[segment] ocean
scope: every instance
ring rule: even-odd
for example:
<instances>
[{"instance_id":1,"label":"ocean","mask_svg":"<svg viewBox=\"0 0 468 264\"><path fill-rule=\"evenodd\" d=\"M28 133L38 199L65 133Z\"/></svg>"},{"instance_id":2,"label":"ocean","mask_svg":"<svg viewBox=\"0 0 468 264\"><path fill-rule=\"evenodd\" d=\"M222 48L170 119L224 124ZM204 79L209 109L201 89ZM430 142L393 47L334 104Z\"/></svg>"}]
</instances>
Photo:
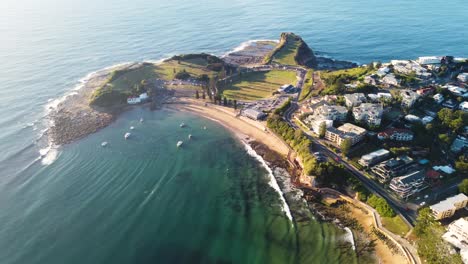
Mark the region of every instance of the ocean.
<instances>
[{"instance_id":1,"label":"ocean","mask_svg":"<svg viewBox=\"0 0 468 264\"><path fill-rule=\"evenodd\" d=\"M142 109L126 113L108 128L74 143L57 149L50 149L44 134L48 125L47 113L66 94L78 89L89 74L105 67L132 61L159 60L179 53L206 52L221 55L234 49L246 41L257 39L277 39L282 31L292 31L302 36L316 53L333 58L363 63L432 55L453 55L457 57L468 57L468 29L465 22L468 12L465 1L418 0L374 1L370 0L340 1L336 0L294 1L261 0L225 1L204 0L200 1L46 0L2 0L0 4L0 234L0 263L185 263L189 262L218 263L337 263L344 260L334 246L343 235L343 230L312 220L301 224L289 220L279 195L271 185L268 170L222 127L199 117L170 112L150 112ZM189 129L194 135L194 140L179 150L174 146L179 138L186 138ZM136 127L133 140L123 141L123 135L132 124ZM189 124L186 132L177 125L183 120ZM101 141L109 141L109 148L100 148ZM205 132L199 129L202 124L209 127ZM137 123L140 117L146 118L143 124Z\"/></svg>"}]
</instances>

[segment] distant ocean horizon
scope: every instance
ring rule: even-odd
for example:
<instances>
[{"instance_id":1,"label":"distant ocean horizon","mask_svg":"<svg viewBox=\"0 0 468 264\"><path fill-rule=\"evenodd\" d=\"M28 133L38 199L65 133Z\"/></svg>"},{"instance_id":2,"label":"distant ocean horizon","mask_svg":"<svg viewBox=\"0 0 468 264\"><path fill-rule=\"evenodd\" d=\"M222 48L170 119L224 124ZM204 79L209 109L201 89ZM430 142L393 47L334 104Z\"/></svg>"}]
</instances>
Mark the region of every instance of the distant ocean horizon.
<instances>
[{"instance_id":1,"label":"distant ocean horizon","mask_svg":"<svg viewBox=\"0 0 468 264\"><path fill-rule=\"evenodd\" d=\"M49 123L48 112L64 95L75 92L91 73L118 64L137 61L156 61L176 54L206 52L221 56L251 40L264 39L277 40L282 32L293 32L301 36L317 54L336 59L364 63L397 59L410 59L431 55L452 55L456 57L468 57L468 29L465 21L468 14L464 0L443 1L397 0L392 2L364 0L349 1L327 0L304 1L252 0L226 2L213 0L193 1L168 1L17 0L2 0L0 7L0 133L0 263L120 263L185 262L190 259L202 262L226 261L236 263L275 262L271 255L280 263L336 263L346 261L333 245L344 235L336 227L312 221L292 230L276 193L268 184L268 171L222 128L211 122L194 116L139 110L125 114L109 127L93 135L58 149L50 148L45 135ZM193 129L204 123L212 128L198 143L181 153L174 150L176 139L188 135L173 133L183 119L192 122ZM148 122L134 141L121 143L123 133L142 115ZM223 144L226 153L214 157L215 144ZM103 149L98 146L102 140L110 140L110 149ZM247 243L250 233L254 240ZM194 219L192 227L187 219Z\"/></svg>"}]
</instances>

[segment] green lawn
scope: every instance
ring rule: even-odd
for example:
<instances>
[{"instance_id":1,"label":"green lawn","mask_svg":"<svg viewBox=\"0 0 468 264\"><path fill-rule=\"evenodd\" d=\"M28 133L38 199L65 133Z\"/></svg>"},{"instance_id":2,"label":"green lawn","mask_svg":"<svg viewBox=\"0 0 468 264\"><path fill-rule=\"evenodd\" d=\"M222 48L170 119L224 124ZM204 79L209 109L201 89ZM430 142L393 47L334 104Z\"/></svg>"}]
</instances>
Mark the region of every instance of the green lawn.
<instances>
[{"instance_id":1,"label":"green lawn","mask_svg":"<svg viewBox=\"0 0 468 264\"><path fill-rule=\"evenodd\" d=\"M137 69L124 72L118 77L111 81L110 84L115 90L122 91L127 91L136 84L139 84L143 80L153 79L157 78L167 80L172 80L175 74L174 71L177 72L184 70L188 72L192 77L196 78L203 74L207 74L209 77L217 73L206 68L208 62L199 58L188 60L180 61L180 64L175 60L166 61L158 65L151 64L147 64Z\"/></svg>"},{"instance_id":2,"label":"green lawn","mask_svg":"<svg viewBox=\"0 0 468 264\"><path fill-rule=\"evenodd\" d=\"M206 74L211 77L216 73L206 68L207 64L206 60L199 58L195 58L197 59L192 59L180 61L180 65L177 60L172 60L166 61L159 65L155 66L155 72L158 74L159 78L166 80L170 80L174 78L174 70L177 72L184 70L188 72L192 77L199 77L203 74Z\"/></svg>"},{"instance_id":3,"label":"green lawn","mask_svg":"<svg viewBox=\"0 0 468 264\"><path fill-rule=\"evenodd\" d=\"M230 99L248 101L257 100L269 97L281 86L285 84L295 84L296 80L296 73L291 71L272 70L268 72L254 72L243 74L241 78L236 80L223 91L223 95Z\"/></svg>"},{"instance_id":4,"label":"green lawn","mask_svg":"<svg viewBox=\"0 0 468 264\"><path fill-rule=\"evenodd\" d=\"M391 232L397 235L403 236L407 234L408 233L410 229L406 223L405 223L398 215L392 218L386 217L382 217L382 223L383 227L384 227Z\"/></svg>"},{"instance_id":5,"label":"green lawn","mask_svg":"<svg viewBox=\"0 0 468 264\"><path fill-rule=\"evenodd\" d=\"M285 65L297 65L295 58L298 48L301 43L299 40L297 40L290 36L288 36L287 40L283 47L275 54L273 58L273 62Z\"/></svg>"},{"instance_id":6,"label":"green lawn","mask_svg":"<svg viewBox=\"0 0 468 264\"><path fill-rule=\"evenodd\" d=\"M135 85L139 84L144 80L157 79L170 80L174 79L175 73L184 70L193 78L199 77L203 74L206 74L210 77L218 73L208 69L208 59L194 55L192 58L186 58L178 60L168 60L157 65L149 63L144 63L142 66L135 69L127 69L114 71L104 85L94 91L89 103L100 106L109 106L119 104L124 104L126 101L126 97L136 92L134 90ZM192 89L196 87L191 86L177 86Z\"/></svg>"}]
</instances>

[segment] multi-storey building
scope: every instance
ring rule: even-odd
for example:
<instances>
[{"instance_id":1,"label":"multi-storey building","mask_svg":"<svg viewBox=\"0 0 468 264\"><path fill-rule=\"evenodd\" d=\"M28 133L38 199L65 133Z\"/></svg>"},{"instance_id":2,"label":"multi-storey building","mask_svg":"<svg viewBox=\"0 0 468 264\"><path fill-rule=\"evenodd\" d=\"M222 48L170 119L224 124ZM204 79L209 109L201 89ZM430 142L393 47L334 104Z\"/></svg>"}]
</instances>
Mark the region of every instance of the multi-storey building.
<instances>
[{"instance_id":1,"label":"multi-storey building","mask_svg":"<svg viewBox=\"0 0 468 264\"><path fill-rule=\"evenodd\" d=\"M366 167L373 166L373 165L386 159L390 156L390 152L388 150L384 149L381 149L365 155L364 154L358 162L361 165Z\"/></svg>"},{"instance_id":2,"label":"multi-storey building","mask_svg":"<svg viewBox=\"0 0 468 264\"><path fill-rule=\"evenodd\" d=\"M364 103L359 106L354 108L353 109L353 115L356 121L365 123L370 126L380 126L382 118L383 111L383 107L379 104Z\"/></svg>"},{"instance_id":3,"label":"multi-storey building","mask_svg":"<svg viewBox=\"0 0 468 264\"><path fill-rule=\"evenodd\" d=\"M425 178L424 171L416 171L409 174L402 176L393 178L390 183L390 189L395 192L398 196L402 198L406 198L422 190L426 186L424 182Z\"/></svg>"},{"instance_id":4,"label":"multi-storey building","mask_svg":"<svg viewBox=\"0 0 468 264\"><path fill-rule=\"evenodd\" d=\"M431 206L430 205L430 209L431 209L435 219L438 220L446 218L448 218L454 215L456 211L463 208L467 206L468 202L468 197L464 194L459 194L448 198L438 203Z\"/></svg>"},{"instance_id":5,"label":"multi-storey building","mask_svg":"<svg viewBox=\"0 0 468 264\"><path fill-rule=\"evenodd\" d=\"M344 95L345 101L346 106L350 108L353 107L358 106L362 103L366 101L366 98L364 94L362 93L355 93L353 94L348 94Z\"/></svg>"},{"instance_id":6,"label":"multi-storey building","mask_svg":"<svg viewBox=\"0 0 468 264\"><path fill-rule=\"evenodd\" d=\"M417 165L411 157L405 156L399 156L401 157L391 159L380 163L375 166L371 169L374 174L378 177L380 182L387 182L392 178L396 176L401 175L405 173Z\"/></svg>"},{"instance_id":7,"label":"multi-storey building","mask_svg":"<svg viewBox=\"0 0 468 264\"><path fill-rule=\"evenodd\" d=\"M315 109L314 114L314 119L318 119L340 121L342 121L340 122L346 121L348 112L347 108L342 106L334 105L323 105Z\"/></svg>"},{"instance_id":8,"label":"multi-storey building","mask_svg":"<svg viewBox=\"0 0 468 264\"><path fill-rule=\"evenodd\" d=\"M409 90L403 90L405 91L401 91L402 101L401 103L402 107L407 108L411 108L418 99L419 99L420 95L417 93L413 91Z\"/></svg>"},{"instance_id":9,"label":"multi-storey building","mask_svg":"<svg viewBox=\"0 0 468 264\"><path fill-rule=\"evenodd\" d=\"M339 145L346 139L350 139L352 144L353 145L354 145L363 139L366 134L366 129L354 125L349 123L346 123L338 128L336 128L332 127L328 128L325 135L325 139L326 139L335 143Z\"/></svg>"},{"instance_id":10,"label":"multi-storey building","mask_svg":"<svg viewBox=\"0 0 468 264\"><path fill-rule=\"evenodd\" d=\"M388 139L398 141L409 141L413 140L414 136L413 132L411 130L405 129L389 128L382 132L378 133L378 137L381 141L382 140Z\"/></svg>"}]
</instances>

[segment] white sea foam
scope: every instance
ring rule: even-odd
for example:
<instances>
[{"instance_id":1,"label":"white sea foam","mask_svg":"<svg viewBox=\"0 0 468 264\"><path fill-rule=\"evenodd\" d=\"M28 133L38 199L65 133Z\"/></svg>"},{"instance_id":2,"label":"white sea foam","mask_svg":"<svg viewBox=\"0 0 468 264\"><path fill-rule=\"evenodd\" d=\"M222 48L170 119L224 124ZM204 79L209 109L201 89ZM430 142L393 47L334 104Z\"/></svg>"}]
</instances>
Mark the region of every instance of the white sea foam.
<instances>
[{"instance_id":1,"label":"white sea foam","mask_svg":"<svg viewBox=\"0 0 468 264\"><path fill-rule=\"evenodd\" d=\"M260 39L253 39L255 40L250 40L243 42L238 46L220 56L223 57L224 57L232 53L242 51L248 47L258 42L267 41L272 42L279 43L279 40Z\"/></svg>"},{"instance_id":2,"label":"white sea foam","mask_svg":"<svg viewBox=\"0 0 468 264\"><path fill-rule=\"evenodd\" d=\"M41 163L44 165L51 165L57 158L59 154L59 147L52 144L51 144L46 147L47 148L40 149L39 154L40 152Z\"/></svg>"},{"instance_id":3,"label":"white sea foam","mask_svg":"<svg viewBox=\"0 0 468 264\"><path fill-rule=\"evenodd\" d=\"M265 169L267 170L269 178L269 184L279 195L282 205L282 209L288 218L292 221L293 221L293 219L289 206L286 201L284 197L284 195L279 186L275 178L271 169L262 157L255 152L250 145L244 143L245 149L246 149L248 154L258 160Z\"/></svg>"},{"instance_id":4,"label":"white sea foam","mask_svg":"<svg viewBox=\"0 0 468 264\"><path fill-rule=\"evenodd\" d=\"M353 234L350 228L346 227L343 229L347 232L346 233L344 237L345 240L351 243L352 247L352 248L355 252L356 248L355 245L354 238Z\"/></svg>"}]
</instances>

